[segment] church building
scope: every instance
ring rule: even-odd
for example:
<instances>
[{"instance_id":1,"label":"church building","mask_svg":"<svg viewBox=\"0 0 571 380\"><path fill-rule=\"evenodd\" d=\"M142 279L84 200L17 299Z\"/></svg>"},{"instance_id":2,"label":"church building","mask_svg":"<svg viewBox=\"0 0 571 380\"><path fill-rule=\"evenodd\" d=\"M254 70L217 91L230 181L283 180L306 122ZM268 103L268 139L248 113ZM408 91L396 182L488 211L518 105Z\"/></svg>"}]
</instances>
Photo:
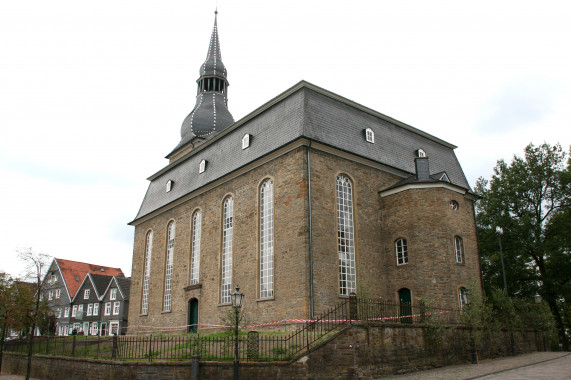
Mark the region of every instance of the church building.
<instances>
[{"instance_id":1,"label":"church building","mask_svg":"<svg viewBox=\"0 0 571 380\"><path fill-rule=\"evenodd\" d=\"M167 156L170 163L149 178L150 184L137 216L131 223L135 228L128 334L152 331L187 332L218 324L231 308L230 297L238 284L245 295L243 310L250 324L313 318L353 293L377 299L417 303L421 299L430 299L443 308L460 309L465 301L466 289L474 279L480 285L480 268L474 209L475 198L454 152L455 145L303 80L236 122L232 117L227 100L229 81L222 61L216 18L206 59L200 69L195 107L182 123L180 141Z\"/></svg>"}]
</instances>

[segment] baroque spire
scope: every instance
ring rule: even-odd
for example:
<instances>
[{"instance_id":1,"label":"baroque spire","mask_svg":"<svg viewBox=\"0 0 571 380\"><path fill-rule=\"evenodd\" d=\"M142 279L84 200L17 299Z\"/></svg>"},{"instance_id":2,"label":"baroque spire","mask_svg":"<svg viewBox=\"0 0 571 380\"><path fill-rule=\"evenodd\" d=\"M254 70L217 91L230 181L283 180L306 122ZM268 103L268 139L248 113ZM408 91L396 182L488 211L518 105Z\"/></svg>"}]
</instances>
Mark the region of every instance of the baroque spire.
<instances>
[{"instance_id":1,"label":"baroque spire","mask_svg":"<svg viewBox=\"0 0 571 380\"><path fill-rule=\"evenodd\" d=\"M199 75L197 82L197 94L195 107L185 119L181 127L181 140L177 147L181 147L196 137L207 139L222 131L235 122L227 107L227 91L229 84L227 78L227 72L221 58L221 53L217 27L217 11L215 11L215 18L206 59L200 68Z\"/></svg>"}]
</instances>

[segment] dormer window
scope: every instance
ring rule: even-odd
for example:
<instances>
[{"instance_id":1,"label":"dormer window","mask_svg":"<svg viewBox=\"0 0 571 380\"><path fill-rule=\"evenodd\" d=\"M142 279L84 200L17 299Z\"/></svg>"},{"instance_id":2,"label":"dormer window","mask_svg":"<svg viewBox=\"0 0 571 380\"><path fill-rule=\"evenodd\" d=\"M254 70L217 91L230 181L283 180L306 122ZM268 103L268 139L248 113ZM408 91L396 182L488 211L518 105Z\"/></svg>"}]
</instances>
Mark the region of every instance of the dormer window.
<instances>
[{"instance_id":1,"label":"dormer window","mask_svg":"<svg viewBox=\"0 0 571 380\"><path fill-rule=\"evenodd\" d=\"M374 143L375 142L374 139L375 139L374 132L371 128L367 128L365 131L365 133L366 141L370 143Z\"/></svg>"},{"instance_id":2,"label":"dormer window","mask_svg":"<svg viewBox=\"0 0 571 380\"><path fill-rule=\"evenodd\" d=\"M166 192L170 192L172 188L173 181L172 180L168 180L166 184Z\"/></svg>"},{"instance_id":3,"label":"dormer window","mask_svg":"<svg viewBox=\"0 0 571 380\"><path fill-rule=\"evenodd\" d=\"M426 157L426 153L425 152L422 148L415 151L416 158L417 157Z\"/></svg>"},{"instance_id":4,"label":"dormer window","mask_svg":"<svg viewBox=\"0 0 571 380\"><path fill-rule=\"evenodd\" d=\"M199 173L203 173L205 171L206 165L206 160L202 159L199 165Z\"/></svg>"},{"instance_id":5,"label":"dormer window","mask_svg":"<svg viewBox=\"0 0 571 380\"><path fill-rule=\"evenodd\" d=\"M250 134L245 134L242 138L242 149L245 149L249 147L250 143Z\"/></svg>"}]
</instances>

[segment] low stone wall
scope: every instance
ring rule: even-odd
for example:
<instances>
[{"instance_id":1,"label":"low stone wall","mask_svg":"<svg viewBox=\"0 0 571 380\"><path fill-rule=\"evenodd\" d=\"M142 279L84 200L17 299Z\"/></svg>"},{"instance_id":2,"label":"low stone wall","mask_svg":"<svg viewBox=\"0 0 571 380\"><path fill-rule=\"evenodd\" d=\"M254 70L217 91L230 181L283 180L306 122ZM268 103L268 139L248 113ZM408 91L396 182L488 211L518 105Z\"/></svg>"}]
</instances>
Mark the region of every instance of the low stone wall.
<instances>
[{"instance_id":1,"label":"low stone wall","mask_svg":"<svg viewBox=\"0 0 571 380\"><path fill-rule=\"evenodd\" d=\"M397 324L355 324L332 340L319 347L293 363L240 363L241 378L254 380L261 379L363 379L455 364L470 362L471 358L469 330L461 327L447 328L438 331L438 337L422 326ZM123 362L69 358L60 358L37 355L32 360L32 377L50 380L68 379L73 380L118 379L191 379L191 362ZM509 333L503 332L489 337L479 337L479 358L488 358L511 354L511 338ZM547 350L547 343L543 334L532 331L518 331L513 335L517 354L529 352ZM199 379L231 379L233 374L232 363L220 363L200 362ZM25 374L26 359L24 355L3 353L2 373Z\"/></svg>"}]
</instances>

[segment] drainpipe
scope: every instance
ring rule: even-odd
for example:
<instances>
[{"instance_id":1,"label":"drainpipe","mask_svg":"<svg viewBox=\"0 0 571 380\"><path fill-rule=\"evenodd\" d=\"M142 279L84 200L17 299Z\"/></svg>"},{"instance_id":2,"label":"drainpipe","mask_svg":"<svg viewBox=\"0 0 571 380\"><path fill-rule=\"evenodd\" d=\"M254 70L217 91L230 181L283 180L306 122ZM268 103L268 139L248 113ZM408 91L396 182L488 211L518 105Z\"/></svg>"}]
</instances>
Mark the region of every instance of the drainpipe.
<instances>
[{"instance_id":1,"label":"drainpipe","mask_svg":"<svg viewBox=\"0 0 571 380\"><path fill-rule=\"evenodd\" d=\"M312 321L314 318L314 284L313 257L313 242L312 219L312 215L311 176L310 150L312 141L310 139L307 151L307 166L308 188L308 200L309 222L309 249L310 271L310 314Z\"/></svg>"}]
</instances>

